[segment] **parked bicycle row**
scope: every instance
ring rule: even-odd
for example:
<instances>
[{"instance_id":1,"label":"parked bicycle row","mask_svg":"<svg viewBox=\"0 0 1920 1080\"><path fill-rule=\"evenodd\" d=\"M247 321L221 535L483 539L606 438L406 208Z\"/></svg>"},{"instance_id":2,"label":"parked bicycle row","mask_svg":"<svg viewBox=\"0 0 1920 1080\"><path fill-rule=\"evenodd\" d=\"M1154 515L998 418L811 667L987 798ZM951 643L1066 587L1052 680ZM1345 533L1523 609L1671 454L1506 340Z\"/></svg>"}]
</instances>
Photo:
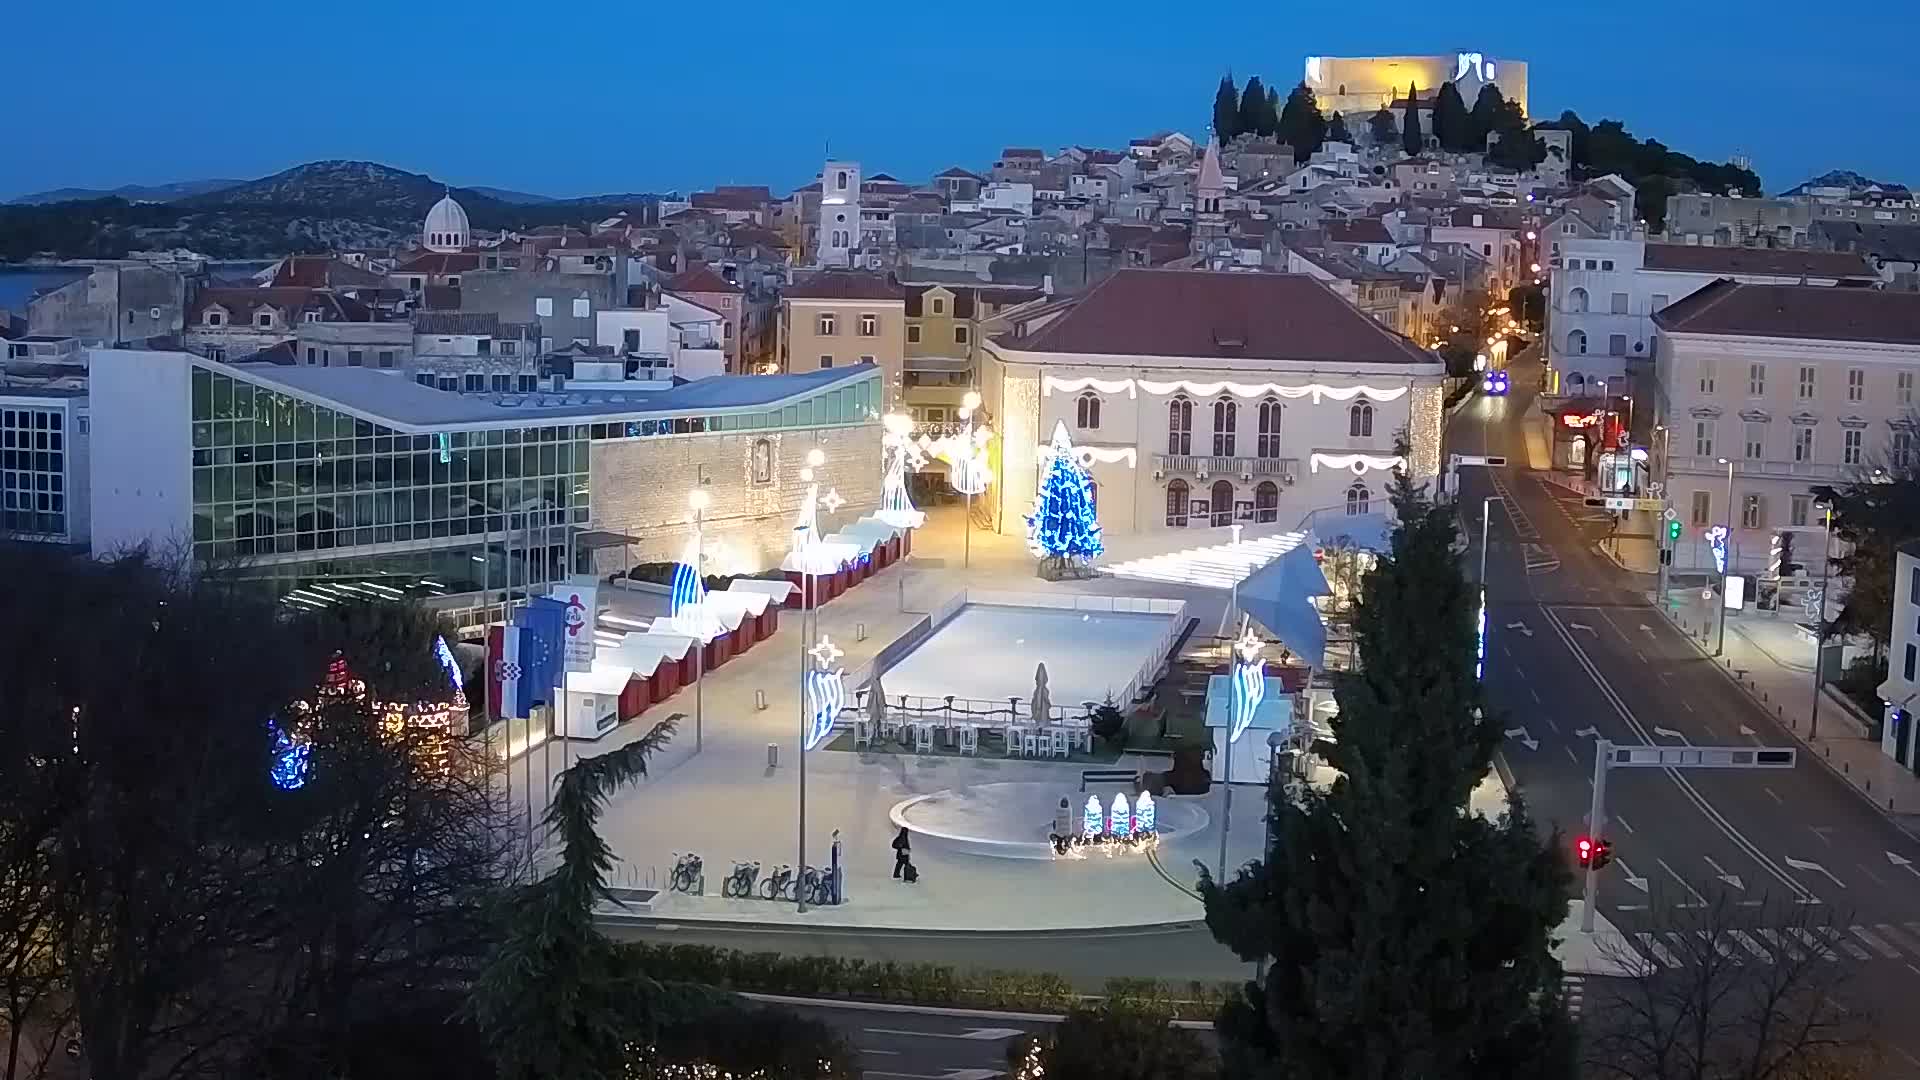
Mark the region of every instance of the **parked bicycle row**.
<instances>
[{"instance_id":1,"label":"parked bicycle row","mask_svg":"<svg viewBox=\"0 0 1920 1080\"><path fill-rule=\"evenodd\" d=\"M841 903L840 877L832 870L810 866L798 871L790 864L777 864L762 877L762 863L757 860L736 861L722 882L720 893L725 898L756 898L768 900L800 901L819 906ZM668 881L669 890L694 895L705 895L706 885L703 859L695 853L676 854L676 860Z\"/></svg>"}]
</instances>

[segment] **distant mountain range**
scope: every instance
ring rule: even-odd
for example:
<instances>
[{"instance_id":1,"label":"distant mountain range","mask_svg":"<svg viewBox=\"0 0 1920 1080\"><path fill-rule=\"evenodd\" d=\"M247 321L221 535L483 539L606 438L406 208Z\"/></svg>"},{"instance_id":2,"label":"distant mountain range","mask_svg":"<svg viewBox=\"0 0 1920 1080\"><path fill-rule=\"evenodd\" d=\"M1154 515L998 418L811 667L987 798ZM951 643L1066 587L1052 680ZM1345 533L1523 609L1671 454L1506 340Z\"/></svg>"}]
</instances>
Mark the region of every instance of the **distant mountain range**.
<instances>
[{"instance_id":1,"label":"distant mountain range","mask_svg":"<svg viewBox=\"0 0 1920 1080\"><path fill-rule=\"evenodd\" d=\"M184 181L150 186L140 185L126 185L112 189L60 188L21 196L10 201L9 205L37 205L61 202L110 198L119 198L129 202L171 202L240 185L245 181L233 179L212 179Z\"/></svg>"},{"instance_id":2,"label":"distant mountain range","mask_svg":"<svg viewBox=\"0 0 1920 1080\"><path fill-rule=\"evenodd\" d=\"M71 189L42 193L0 206L0 260L20 260L51 252L60 257L116 257L130 250L185 248L217 257L242 258L389 245L416 234L428 209L447 193L459 200L475 227L494 230L583 223L641 207L661 196L635 193L565 199L495 188L451 186L435 178L367 161L331 160L308 163L251 181L211 180L102 191Z\"/></svg>"},{"instance_id":3,"label":"distant mountain range","mask_svg":"<svg viewBox=\"0 0 1920 1080\"><path fill-rule=\"evenodd\" d=\"M1859 189L1875 186L1891 191L1907 191L1907 185L1888 181L1876 181L1852 170L1832 170L1809 179L1794 187L1779 193L1779 197L1789 197L1806 194L1810 189L1818 187L1842 187L1852 189Z\"/></svg>"}]
</instances>

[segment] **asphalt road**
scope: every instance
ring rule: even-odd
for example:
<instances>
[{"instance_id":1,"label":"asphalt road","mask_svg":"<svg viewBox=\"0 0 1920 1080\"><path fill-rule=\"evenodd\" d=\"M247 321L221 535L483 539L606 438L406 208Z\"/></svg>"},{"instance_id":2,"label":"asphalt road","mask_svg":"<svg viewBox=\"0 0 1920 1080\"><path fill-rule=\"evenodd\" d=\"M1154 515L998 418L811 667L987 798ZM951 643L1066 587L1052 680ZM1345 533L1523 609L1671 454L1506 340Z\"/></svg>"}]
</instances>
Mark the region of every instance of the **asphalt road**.
<instances>
[{"instance_id":1,"label":"asphalt road","mask_svg":"<svg viewBox=\"0 0 1920 1080\"><path fill-rule=\"evenodd\" d=\"M1563 831L1565 844L1586 830L1597 736L1621 745L1795 746L1793 739L1645 601L1654 579L1624 572L1596 552L1609 516L1529 474L1520 423L1534 380L1519 372L1511 397L1474 399L1453 418L1448 433L1450 453L1507 454L1512 466L1462 469L1462 510L1475 527L1484 496L1495 495L1488 558L1488 698L1511 733L1502 753L1536 818ZM1872 1013L1890 1052L1886 1075L1920 1075L1920 1037L1888 1007L1920 991L1920 870L1898 866L1899 858L1920 865L1920 843L1877 812L1824 765L1804 756L1795 769L1778 771L1616 770L1608 777L1607 802L1615 864L1600 873L1597 906L1649 961L1666 964L1687 956L1671 927L1689 918L1686 906L1725 901L1780 922L1779 937L1756 930L1755 943L1766 949L1806 949L1834 966L1840 1000ZM1814 933L1818 944L1791 939L1792 926Z\"/></svg>"}]
</instances>

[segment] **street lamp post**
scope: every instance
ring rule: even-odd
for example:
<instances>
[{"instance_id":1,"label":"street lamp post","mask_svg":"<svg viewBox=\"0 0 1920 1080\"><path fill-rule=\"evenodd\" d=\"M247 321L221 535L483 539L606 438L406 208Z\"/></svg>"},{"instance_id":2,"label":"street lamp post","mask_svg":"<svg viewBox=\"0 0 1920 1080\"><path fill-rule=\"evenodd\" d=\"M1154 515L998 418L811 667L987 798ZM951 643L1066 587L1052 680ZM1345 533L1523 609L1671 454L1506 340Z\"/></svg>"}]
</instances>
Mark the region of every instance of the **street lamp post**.
<instances>
[{"instance_id":1,"label":"street lamp post","mask_svg":"<svg viewBox=\"0 0 1920 1080\"><path fill-rule=\"evenodd\" d=\"M798 856L795 891L798 912L804 913L807 909L804 885L807 871L806 850L806 766L809 722L805 687L809 644L808 617L817 583L814 566L806 552L815 540L817 484L815 470L825 463L824 451L816 447L808 452L800 478L807 484L806 497L805 529L799 537L802 554L800 561L802 581L801 630L799 637L799 660L797 689L799 724L798 775Z\"/></svg>"},{"instance_id":2,"label":"street lamp post","mask_svg":"<svg viewBox=\"0 0 1920 1080\"><path fill-rule=\"evenodd\" d=\"M703 592L702 562L703 516L710 503L709 493L701 488L696 488L688 495L688 503L693 512L694 541L693 546L694 563L692 568L695 582L695 596ZM703 720L704 642L696 635L695 700L696 754L703 747ZM704 607L700 614L702 631L706 624Z\"/></svg>"},{"instance_id":3,"label":"street lamp post","mask_svg":"<svg viewBox=\"0 0 1920 1080\"><path fill-rule=\"evenodd\" d=\"M966 426L963 446L967 463L965 468L973 469L973 416L983 400L978 392L970 390L964 395L960 415ZM963 568L970 568L971 505L975 484L969 476L965 485L965 519L963 523Z\"/></svg>"},{"instance_id":4,"label":"street lamp post","mask_svg":"<svg viewBox=\"0 0 1920 1080\"><path fill-rule=\"evenodd\" d=\"M1485 583L1487 579L1487 571L1490 513L1491 502L1504 501L1502 496L1492 495L1483 498L1482 530L1478 580L1484 596Z\"/></svg>"},{"instance_id":5,"label":"street lamp post","mask_svg":"<svg viewBox=\"0 0 1920 1080\"><path fill-rule=\"evenodd\" d=\"M1237 599L1240 576L1237 568L1231 586L1230 608L1228 614L1229 621L1238 611L1238 603ZM1231 527L1231 544L1236 555L1240 544L1243 525L1235 522Z\"/></svg>"},{"instance_id":6,"label":"street lamp post","mask_svg":"<svg viewBox=\"0 0 1920 1080\"><path fill-rule=\"evenodd\" d=\"M1727 553L1719 568L1720 588L1719 615L1714 657L1723 655L1728 602L1727 589L1728 574L1733 556L1732 528L1734 465L1730 459L1720 457L1717 462L1727 467L1726 523L1726 537Z\"/></svg>"},{"instance_id":7,"label":"street lamp post","mask_svg":"<svg viewBox=\"0 0 1920 1080\"><path fill-rule=\"evenodd\" d=\"M1823 691L1824 659L1824 647L1828 631L1826 620L1827 592L1830 580L1833 509L1830 502L1824 505L1825 515L1825 529L1823 551L1823 572L1819 607L1815 614L1816 628L1816 648L1814 668L1814 689L1810 720L1809 740L1817 737L1818 727L1819 702Z\"/></svg>"}]
</instances>

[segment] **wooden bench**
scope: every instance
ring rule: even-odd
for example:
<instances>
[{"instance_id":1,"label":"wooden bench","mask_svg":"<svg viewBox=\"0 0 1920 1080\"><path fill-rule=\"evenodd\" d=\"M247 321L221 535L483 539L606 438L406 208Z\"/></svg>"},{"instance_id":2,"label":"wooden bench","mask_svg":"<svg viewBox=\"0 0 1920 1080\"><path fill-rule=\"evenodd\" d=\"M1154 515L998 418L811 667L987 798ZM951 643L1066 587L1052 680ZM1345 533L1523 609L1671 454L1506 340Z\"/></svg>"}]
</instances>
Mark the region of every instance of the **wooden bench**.
<instances>
[{"instance_id":1,"label":"wooden bench","mask_svg":"<svg viewBox=\"0 0 1920 1080\"><path fill-rule=\"evenodd\" d=\"M1139 776L1137 770L1108 768L1110 769L1082 769L1080 792L1085 793L1089 782L1128 782L1138 786Z\"/></svg>"}]
</instances>

